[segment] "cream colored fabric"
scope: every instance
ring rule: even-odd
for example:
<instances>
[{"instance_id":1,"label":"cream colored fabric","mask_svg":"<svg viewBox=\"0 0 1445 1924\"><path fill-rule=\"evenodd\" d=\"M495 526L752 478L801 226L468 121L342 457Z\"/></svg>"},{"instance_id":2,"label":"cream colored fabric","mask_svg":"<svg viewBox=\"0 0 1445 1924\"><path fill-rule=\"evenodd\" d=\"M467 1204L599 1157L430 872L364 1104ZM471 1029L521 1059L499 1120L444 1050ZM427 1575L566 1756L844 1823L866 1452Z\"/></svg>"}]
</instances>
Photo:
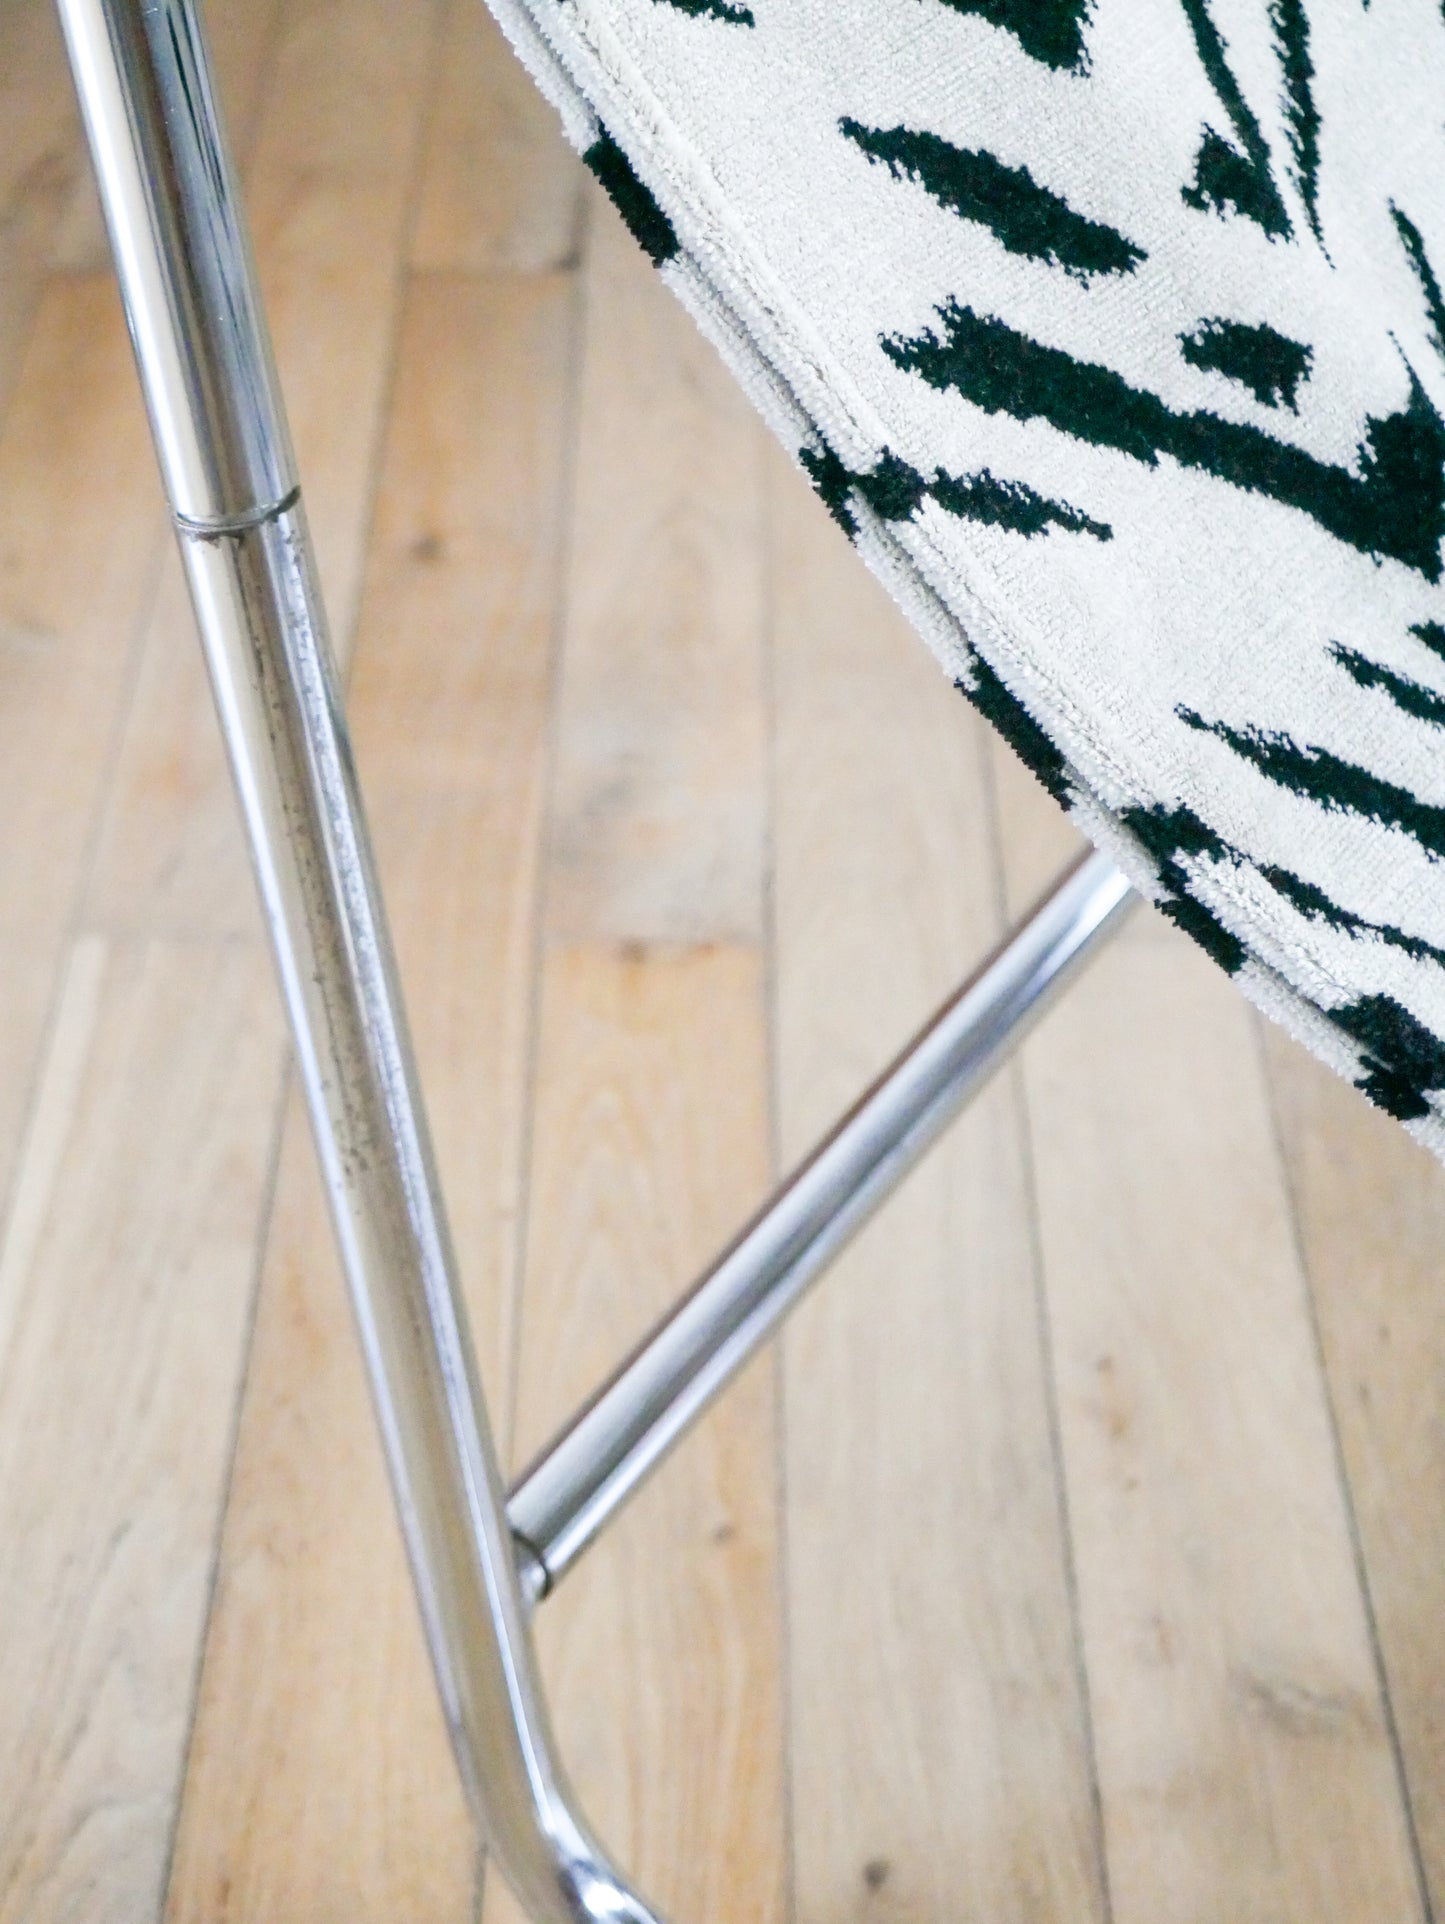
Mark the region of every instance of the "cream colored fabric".
<instances>
[{"instance_id":1,"label":"cream colored fabric","mask_svg":"<svg viewBox=\"0 0 1445 1924\"><path fill-rule=\"evenodd\" d=\"M665 0L491 0L495 10L628 221L944 664L1099 842L1266 1007L1436 1149L1445 1152L1445 28L1436 0Z\"/></svg>"}]
</instances>

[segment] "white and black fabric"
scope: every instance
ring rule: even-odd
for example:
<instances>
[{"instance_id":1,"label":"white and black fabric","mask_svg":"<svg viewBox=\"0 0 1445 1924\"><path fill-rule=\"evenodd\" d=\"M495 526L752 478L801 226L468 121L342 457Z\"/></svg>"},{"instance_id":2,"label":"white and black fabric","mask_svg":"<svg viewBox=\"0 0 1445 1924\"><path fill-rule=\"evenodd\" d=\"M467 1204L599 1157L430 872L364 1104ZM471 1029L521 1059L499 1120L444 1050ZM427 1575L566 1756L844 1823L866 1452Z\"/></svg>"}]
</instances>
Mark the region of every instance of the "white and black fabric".
<instances>
[{"instance_id":1,"label":"white and black fabric","mask_svg":"<svg viewBox=\"0 0 1445 1924\"><path fill-rule=\"evenodd\" d=\"M1445 1151L1445 16L1437 0L671 0L491 0L496 12L639 241L716 342L841 524L967 693L1099 844L1262 1005L1442 1155Z\"/></svg>"}]
</instances>

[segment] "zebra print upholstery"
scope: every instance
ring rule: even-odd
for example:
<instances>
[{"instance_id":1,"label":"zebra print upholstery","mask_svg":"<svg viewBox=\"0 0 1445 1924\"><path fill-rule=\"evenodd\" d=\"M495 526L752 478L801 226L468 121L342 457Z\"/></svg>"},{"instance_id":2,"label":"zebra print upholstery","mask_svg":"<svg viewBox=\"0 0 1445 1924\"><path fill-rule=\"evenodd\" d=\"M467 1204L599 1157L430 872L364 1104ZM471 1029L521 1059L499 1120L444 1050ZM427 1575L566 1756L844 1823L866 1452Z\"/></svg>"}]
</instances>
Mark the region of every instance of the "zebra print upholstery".
<instances>
[{"instance_id":1,"label":"zebra print upholstery","mask_svg":"<svg viewBox=\"0 0 1445 1924\"><path fill-rule=\"evenodd\" d=\"M1258 1002L1445 1156L1445 22L1441 0L682 0L491 0L495 11L639 241L723 352L859 551L891 589L956 681L1085 828Z\"/></svg>"}]
</instances>

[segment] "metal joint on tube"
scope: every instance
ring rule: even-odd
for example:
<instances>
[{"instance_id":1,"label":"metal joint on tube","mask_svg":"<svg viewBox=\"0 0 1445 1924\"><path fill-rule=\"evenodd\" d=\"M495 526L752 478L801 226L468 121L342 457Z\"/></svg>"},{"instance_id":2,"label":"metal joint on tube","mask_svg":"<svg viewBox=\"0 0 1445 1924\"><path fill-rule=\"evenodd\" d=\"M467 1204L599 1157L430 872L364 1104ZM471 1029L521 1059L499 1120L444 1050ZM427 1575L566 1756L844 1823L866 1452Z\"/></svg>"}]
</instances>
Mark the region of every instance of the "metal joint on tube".
<instances>
[{"instance_id":1,"label":"metal joint on tube","mask_svg":"<svg viewBox=\"0 0 1445 1924\"><path fill-rule=\"evenodd\" d=\"M278 500L259 505L248 512L214 520L197 520L178 512L173 513L173 522L178 533L188 539L211 542L242 535L270 521L277 520L300 504L301 491L298 484Z\"/></svg>"},{"instance_id":2,"label":"metal joint on tube","mask_svg":"<svg viewBox=\"0 0 1445 1924\"><path fill-rule=\"evenodd\" d=\"M298 479L278 391L233 169L215 99L201 16L189 0L63 0L61 14L93 153L104 158L103 203L156 445L173 511L194 527L237 522L270 509L293 491Z\"/></svg>"}]
</instances>

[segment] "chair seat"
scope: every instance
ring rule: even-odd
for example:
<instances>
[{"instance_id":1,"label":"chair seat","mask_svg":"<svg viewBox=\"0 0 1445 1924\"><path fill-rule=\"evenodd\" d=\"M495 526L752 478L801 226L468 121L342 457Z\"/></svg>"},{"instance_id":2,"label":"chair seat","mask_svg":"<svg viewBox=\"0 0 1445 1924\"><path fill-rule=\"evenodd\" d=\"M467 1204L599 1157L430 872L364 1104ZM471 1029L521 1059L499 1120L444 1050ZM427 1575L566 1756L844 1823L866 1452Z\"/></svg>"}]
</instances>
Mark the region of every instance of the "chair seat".
<instances>
[{"instance_id":1,"label":"chair seat","mask_svg":"<svg viewBox=\"0 0 1445 1924\"><path fill-rule=\"evenodd\" d=\"M623 216L807 471L832 513L958 682L1086 831L1262 1005L1438 1152L1445 1154L1445 28L1439 0L1268 0L492 0L494 9Z\"/></svg>"}]
</instances>

